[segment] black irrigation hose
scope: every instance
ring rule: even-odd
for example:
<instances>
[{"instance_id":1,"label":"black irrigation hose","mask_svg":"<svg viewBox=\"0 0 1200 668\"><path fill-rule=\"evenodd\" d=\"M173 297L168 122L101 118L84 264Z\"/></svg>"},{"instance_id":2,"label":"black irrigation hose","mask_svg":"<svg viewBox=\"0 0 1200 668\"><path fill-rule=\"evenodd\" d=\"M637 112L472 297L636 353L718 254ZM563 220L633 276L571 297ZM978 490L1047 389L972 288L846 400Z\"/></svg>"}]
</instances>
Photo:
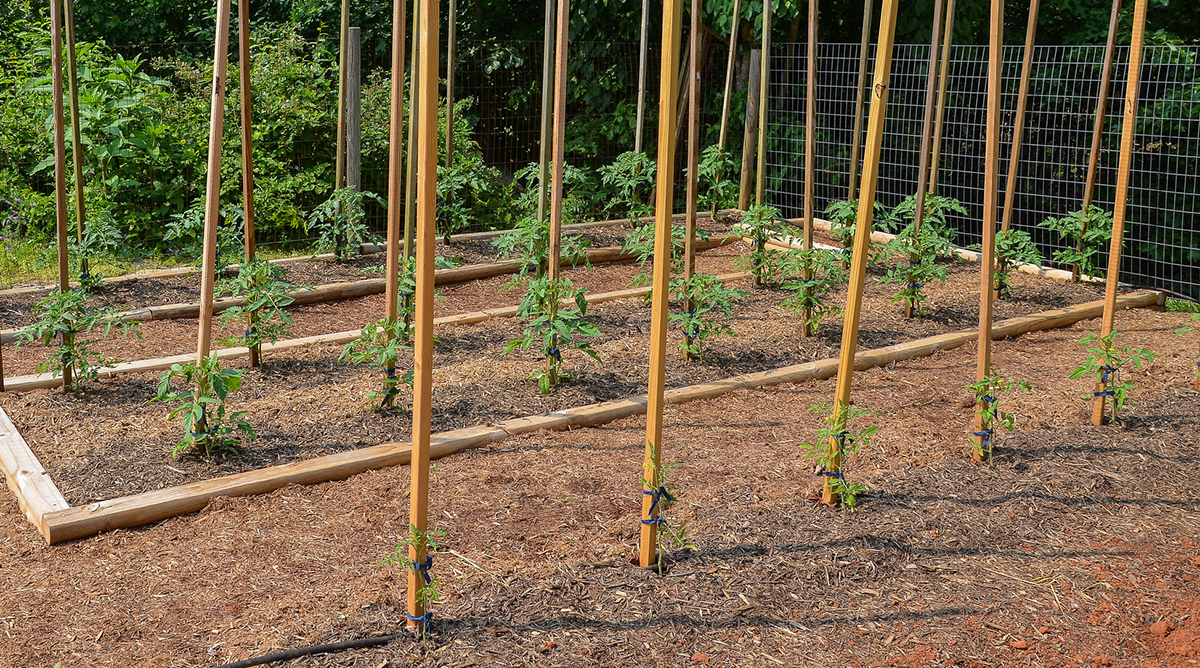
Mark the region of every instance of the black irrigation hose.
<instances>
[{"instance_id":1,"label":"black irrigation hose","mask_svg":"<svg viewBox=\"0 0 1200 668\"><path fill-rule=\"evenodd\" d=\"M309 655L335 652L383 645L408 634L401 633L360 639L293 649L222 665L215 668L246 668L298 658Z\"/></svg>"}]
</instances>

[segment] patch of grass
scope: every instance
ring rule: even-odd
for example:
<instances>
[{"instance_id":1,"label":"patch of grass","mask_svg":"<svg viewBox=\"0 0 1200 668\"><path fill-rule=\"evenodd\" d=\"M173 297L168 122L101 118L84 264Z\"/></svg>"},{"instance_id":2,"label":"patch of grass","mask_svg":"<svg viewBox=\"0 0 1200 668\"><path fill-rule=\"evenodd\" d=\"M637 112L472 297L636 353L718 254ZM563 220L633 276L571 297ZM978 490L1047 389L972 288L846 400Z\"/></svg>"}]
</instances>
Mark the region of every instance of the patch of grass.
<instances>
[{"instance_id":1,"label":"patch of grass","mask_svg":"<svg viewBox=\"0 0 1200 668\"><path fill-rule=\"evenodd\" d=\"M1167 299L1165 303L1166 312L1195 313L1200 313L1200 302L1196 302L1178 299Z\"/></svg>"}]
</instances>

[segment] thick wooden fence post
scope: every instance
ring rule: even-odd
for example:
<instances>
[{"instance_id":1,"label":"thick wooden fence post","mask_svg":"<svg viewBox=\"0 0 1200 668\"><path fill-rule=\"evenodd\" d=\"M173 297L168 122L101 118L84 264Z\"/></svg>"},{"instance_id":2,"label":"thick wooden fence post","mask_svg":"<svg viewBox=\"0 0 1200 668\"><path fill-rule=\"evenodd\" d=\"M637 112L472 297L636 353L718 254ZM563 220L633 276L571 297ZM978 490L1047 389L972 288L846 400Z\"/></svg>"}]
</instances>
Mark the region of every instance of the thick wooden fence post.
<instances>
[{"instance_id":1,"label":"thick wooden fence post","mask_svg":"<svg viewBox=\"0 0 1200 668\"><path fill-rule=\"evenodd\" d=\"M361 174L361 138L361 109L362 97L361 74L361 27L351 27L348 32L347 47L348 66L347 71L346 126L346 157L345 178L347 187L352 187L361 192L362 185Z\"/></svg>"},{"instance_id":2,"label":"thick wooden fence post","mask_svg":"<svg viewBox=\"0 0 1200 668\"><path fill-rule=\"evenodd\" d=\"M647 410L647 420L643 479L652 485L658 481L662 447L666 345L671 264L669 260L673 245L672 227L674 194L675 119L682 14L682 3L678 0L664 0L658 131L657 199L655 210L655 257L663 259L653 263L652 315ZM639 556L641 566L648 567L657 562L659 518L657 506L654 502L660 490L644 484Z\"/></svg>"},{"instance_id":3,"label":"thick wooden fence post","mask_svg":"<svg viewBox=\"0 0 1200 668\"><path fill-rule=\"evenodd\" d=\"M735 64L737 49L737 37L740 20L740 0L734 0L729 41L729 50L723 96L718 144L718 150L723 153L727 142L731 98L735 74ZM711 214L715 217L720 204L714 201L711 208ZM715 183L720 183L724 175L719 167L715 179Z\"/></svg>"},{"instance_id":4,"label":"thick wooden fence post","mask_svg":"<svg viewBox=\"0 0 1200 668\"><path fill-rule=\"evenodd\" d=\"M1135 0L1129 62L1126 87L1117 180L1114 198L1113 225L1106 279L1105 308L1102 318L1101 337L1106 337L1114 331L1115 305L1122 257L1123 233L1127 215L1129 183L1133 157L1133 146L1136 130L1147 5L1147 0ZM1093 425L1103 425L1105 418L1105 396L1100 393L1106 390L1104 383L1097 382L1093 404Z\"/></svg>"},{"instance_id":5,"label":"thick wooden fence post","mask_svg":"<svg viewBox=\"0 0 1200 668\"><path fill-rule=\"evenodd\" d=\"M239 95L242 149L242 187L244 234L244 256L247 264L254 260L256 251L256 237L254 187L251 66L250 47L249 0L239 0L238 5L239 47ZM249 364L253 369L261 366L261 346L254 345L249 347ZM248 331L255 332L256 316L252 311L248 317Z\"/></svg>"},{"instance_id":6,"label":"thick wooden fence post","mask_svg":"<svg viewBox=\"0 0 1200 668\"><path fill-rule=\"evenodd\" d=\"M220 218L220 174L228 51L228 37L230 25L231 0L218 0L216 18L216 40L214 50L214 70L212 82L212 92L205 200L205 210L198 340L197 349L197 364L203 363L208 356L211 346L217 241ZM207 396L208 388L202 379L197 388L196 397ZM203 420L195 426L197 433L203 432L208 426Z\"/></svg>"},{"instance_id":7,"label":"thick wooden fence post","mask_svg":"<svg viewBox=\"0 0 1200 668\"><path fill-rule=\"evenodd\" d=\"M758 121L757 134L758 148L756 177L755 200L756 205L763 205L765 201L765 182L768 124L768 118L770 87L771 36L773 0L764 0L762 19L762 34L760 84L760 96L758 108Z\"/></svg>"},{"instance_id":8,"label":"thick wooden fence post","mask_svg":"<svg viewBox=\"0 0 1200 668\"><path fill-rule=\"evenodd\" d=\"M1112 66L1115 52L1122 0L1113 0L1104 58L1102 67L1101 80L1095 117L1082 205L1082 209L1086 212L1093 201L1103 139L1103 133L1111 87ZM1087 221L1085 217L1076 251L1082 251L1082 234L1087 228ZM1072 268L1074 280L1079 281L1081 267L1076 262Z\"/></svg>"},{"instance_id":9,"label":"thick wooden fence post","mask_svg":"<svg viewBox=\"0 0 1200 668\"><path fill-rule=\"evenodd\" d=\"M388 168L387 244L385 302L385 319L390 324L395 323L399 315L399 293L401 213L404 203L402 150L404 126L404 81L405 59L406 0L393 0L393 25L391 71L389 145ZM395 369L394 365L385 370L389 378L394 377Z\"/></svg>"},{"instance_id":10,"label":"thick wooden fence post","mask_svg":"<svg viewBox=\"0 0 1200 668\"><path fill-rule=\"evenodd\" d=\"M552 280L557 279L560 271L561 243L561 232L563 209L563 183L565 167L565 130L566 116L567 76L569 25L569 0L558 0L555 60L553 163L551 193L551 207L547 269L547 275Z\"/></svg>"},{"instance_id":11,"label":"thick wooden fence post","mask_svg":"<svg viewBox=\"0 0 1200 668\"><path fill-rule=\"evenodd\" d=\"M419 140L417 203L419 210L417 217L416 284L414 354L414 390L411 463L410 524L414 540L409 548L409 560L419 568L408 568L408 606L409 628L422 635L428 627L429 613L418 594L425 585L420 565L425 563L427 546L432 385L434 287L436 216L436 192L438 133L439 2L426 0L419 3L419 62L414 63L420 71L417 109Z\"/></svg>"},{"instance_id":12,"label":"thick wooden fence post","mask_svg":"<svg viewBox=\"0 0 1200 668\"><path fill-rule=\"evenodd\" d=\"M948 86L950 74L954 22L955 18L956 0L948 0L946 14L938 89L938 98L933 140L929 182L927 190L930 194L935 194L937 190L944 123L944 116L947 104Z\"/></svg>"},{"instance_id":13,"label":"thick wooden fence post","mask_svg":"<svg viewBox=\"0 0 1200 668\"><path fill-rule=\"evenodd\" d=\"M919 232L926 213L926 199L928 184L928 169L932 139L935 108L935 94L937 79L938 60L942 23L943 0L934 0L933 27L931 33L930 51L929 55L921 143L921 153L919 157L918 180L913 223L914 233ZM914 314L913 302L905 300L905 318L912 318ZM918 259L914 254L909 257L910 264L917 263Z\"/></svg>"},{"instance_id":14,"label":"thick wooden fence post","mask_svg":"<svg viewBox=\"0 0 1200 668\"><path fill-rule=\"evenodd\" d=\"M648 51L649 9L649 0L642 0L639 54L638 86L635 135L634 152L641 153L643 149L644 112Z\"/></svg>"},{"instance_id":15,"label":"thick wooden fence post","mask_svg":"<svg viewBox=\"0 0 1200 668\"><path fill-rule=\"evenodd\" d=\"M553 88L554 84L553 73L555 14L556 0L546 0L543 54L541 125L539 151L538 198L538 225L546 225L549 194L549 172L552 152L553 112Z\"/></svg>"},{"instance_id":16,"label":"thick wooden fence post","mask_svg":"<svg viewBox=\"0 0 1200 668\"><path fill-rule=\"evenodd\" d=\"M815 214L816 146L816 136L817 115L816 108L817 86L817 50L818 28L818 0L808 0L808 19L809 27L807 41L806 88L805 159L803 240L803 250L811 252L813 247L813 222ZM813 335L810 323L812 312L810 304L803 308L801 333L804 338ZM804 280L811 280L812 275L811 269L806 267L803 273Z\"/></svg>"},{"instance_id":17,"label":"thick wooden fence post","mask_svg":"<svg viewBox=\"0 0 1200 668\"><path fill-rule=\"evenodd\" d=\"M1003 59L1004 0L991 0L987 109L985 119L986 131L980 285L980 316L977 352L977 380L981 381L991 375L992 325L994 300L995 242L998 202L999 171L1000 119ZM975 441L974 456L977 461L990 461L991 441L994 436L995 424L985 432L982 411L990 408L990 403L985 400L979 403L975 417Z\"/></svg>"},{"instance_id":18,"label":"thick wooden fence post","mask_svg":"<svg viewBox=\"0 0 1200 668\"><path fill-rule=\"evenodd\" d=\"M684 278L685 288L689 285L694 274L696 225L698 212L698 192L700 102L700 73L699 68L701 40L693 38L690 42L689 72L688 129L687 148L688 154L684 261ZM692 0L690 30L691 34L698 34L702 27L702 0ZM695 307L690 298L685 298L683 309L689 312ZM685 332L685 346L692 346L692 337ZM692 353L685 348L684 356L687 361L692 361Z\"/></svg>"},{"instance_id":19,"label":"thick wooden fence post","mask_svg":"<svg viewBox=\"0 0 1200 668\"><path fill-rule=\"evenodd\" d=\"M836 428L845 430L852 385L858 333L868 257L886 109L887 91L889 84L898 0L883 0L869 118L866 138L861 192L859 202L847 299L832 420ZM830 437L826 474L840 473L842 465L841 444L838 437ZM840 500L834 477L827 475L822 497L826 504L835 504Z\"/></svg>"},{"instance_id":20,"label":"thick wooden fence post","mask_svg":"<svg viewBox=\"0 0 1200 668\"><path fill-rule=\"evenodd\" d=\"M52 53L52 91L54 144L57 250L59 289L65 293L70 289L68 246L68 219L66 189L65 127L64 112L64 90L62 52L62 8L59 0L51 0L50 6ZM63 392L71 391L73 384L71 367L63 367ZM64 345L70 342L73 332L64 332L62 336Z\"/></svg>"},{"instance_id":21,"label":"thick wooden fence post","mask_svg":"<svg viewBox=\"0 0 1200 668\"><path fill-rule=\"evenodd\" d=\"M1014 120L1012 149L1009 161L1003 213L1001 220L1001 231L1007 231L1010 227L1020 167L1020 157L1028 98L1029 87L1040 0L1030 0L1029 12L1017 104Z\"/></svg>"},{"instance_id":22,"label":"thick wooden fence post","mask_svg":"<svg viewBox=\"0 0 1200 668\"><path fill-rule=\"evenodd\" d=\"M751 50L750 56L746 114L745 120L738 208L743 211L748 208L753 188L752 182L755 162L755 140L758 134L758 110L760 102L760 62L762 55L760 50Z\"/></svg>"},{"instance_id":23,"label":"thick wooden fence post","mask_svg":"<svg viewBox=\"0 0 1200 668\"><path fill-rule=\"evenodd\" d=\"M68 82L70 93L70 108L72 131L72 145L73 171L77 242L82 245L86 224L85 184L83 173L83 153L81 137L79 102L79 87L74 19L74 0L64 0L64 12L66 35ZM89 259L81 249L79 258L80 268L80 281L84 284L89 276Z\"/></svg>"},{"instance_id":24,"label":"thick wooden fence post","mask_svg":"<svg viewBox=\"0 0 1200 668\"><path fill-rule=\"evenodd\" d=\"M850 159L848 170L848 193L847 200L852 201L856 199L858 191L858 174L862 140L862 132L863 110L866 103L865 99L873 9L873 0L864 0L864 8L858 72L855 112L852 134L852 141Z\"/></svg>"}]
</instances>

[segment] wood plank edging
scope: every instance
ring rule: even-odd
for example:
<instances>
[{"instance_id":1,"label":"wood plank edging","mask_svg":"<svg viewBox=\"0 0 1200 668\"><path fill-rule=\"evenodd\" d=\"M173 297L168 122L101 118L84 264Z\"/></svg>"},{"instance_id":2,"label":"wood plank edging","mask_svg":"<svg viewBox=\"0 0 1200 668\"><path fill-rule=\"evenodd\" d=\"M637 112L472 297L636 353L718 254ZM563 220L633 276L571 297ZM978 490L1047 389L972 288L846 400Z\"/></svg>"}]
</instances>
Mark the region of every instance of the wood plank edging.
<instances>
[{"instance_id":1,"label":"wood plank edging","mask_svg":"<svg viewBox=\"0 0 1200 668\"><path fill-rule=\"evenodd\" d=\"M46 541L50 542L50 535L45 519L49 513L63 511L69 507L65 499L5 412L0 407L0 464L8 487L15 495L21 510Z\"/></svg>"}]
</instances>

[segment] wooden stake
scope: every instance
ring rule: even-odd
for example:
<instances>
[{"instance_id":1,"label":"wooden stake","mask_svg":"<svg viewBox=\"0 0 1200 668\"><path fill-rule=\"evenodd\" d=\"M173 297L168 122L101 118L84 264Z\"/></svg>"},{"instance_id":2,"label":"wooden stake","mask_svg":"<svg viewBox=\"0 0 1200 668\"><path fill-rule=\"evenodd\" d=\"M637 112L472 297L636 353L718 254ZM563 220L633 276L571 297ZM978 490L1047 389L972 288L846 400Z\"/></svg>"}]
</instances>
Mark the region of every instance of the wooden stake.
<instances>
[{"instance_id":1,"label":"wooden stake","mask_svg":"<svg viewBox=\"0 0 1200 668\"><path fill-rule=\"evenodd\" d=\"M643 145L644 113L646 83L648 48L649 13L649 0L642 0L641 22L639 52L638 92L637 97L636 122L634 152L642 153Z\"/></svg>"},{"instance_id":2,"label":"wooden stake","mask_svg":"<svg viewBox=\"0 0 1200 668\"><path fill-rule=\"evenodd\" d=\"M419 62L415 63L420 71L417 109L419 140L417 203L419 210L417 215L416 286L414 353L414 387L411 466L410 523L416 538L409 547L409 560L415 564L423 564L426 556L425 532L428 528L429 472L431 434L434 286L436 218L437 136L438 127L439 3L427 0L419 3ZM409 628L422 636L427 629L427 611L417 596L425 583L421 572L413 568L408 568L408 602Z\"/></svg>"},{"instance_id":3,"label":"wooden stake","mask_svg":"<svg viewBox=\"0 0 1200 668\"><path fill-rule=\"evenodd\" d=\"M563 210L563 177L565 169L565 132L566 114L568 42L569 34L569 0L558 0L557 17L555 72L555 90L553 162L549 240L547 273L551 280L557 279L560 271L561 243L561 233Z\"/></svg>"},{"instance_id":4,"label":"wooden stake","mask_svg":"<svg viewBox=\"0 0 1200 668\"><path fill-rule=\"evenodd\" d=\"M807 51L805 155L804 217L803 230L803 240L804 250L812 252L813 244L813 221L815 216L816 144L816 136L817 114L816 110L817 80L818 0L809 0ZM804 306L801 332L803 337L809 337L813 333L810 323L812 312L811 306ZM806 268L803 273L804 280L810 280L812 276L811 269Z\"/></svg>"},{"instance_id":5,"label":"wooden stake","mask_svg":"<svg viewBox=\"0 0 1200 668\"><path fill-rule=\"evenodd\" d=\"M689 42L691 50L689 61L688 136L687 144L688 154L685 234L684 245L684 285L689 285L695 271L695 249L696 225L698 210L698 180L700 143L700 73L699 68L701 40L692 38ZM692 0L690 31L693 35L699 34L702 27L702 0ZM695 308L690 298L685 298L683 309L689 312ZM693 354L685 348L684 357L686 361L692 361ZM685 345L690 346L693 342L692 337L685 332Z\"/></svg>"},{"instance_id":6,"label":"wooden stake","mask_svg":"<svg viewBox=\"0 0 1200 668\"><path fill-rule=\"evenodd\" d=\"M457 15L457 0L449 0L448 33L447 40L447 90L446 94L447 116L445 147L446 154L445 159L447 169L453 165L454 136L455 90L456 25Z\"/></svg>"},{"instance_id":7,"label":"wooden stake","mask_svg":"<svg viewBox=\"0 0 1200 668\"><path fill-rule=\"evenodd\" d=\"M1099 159L1102 148L1103 132L1111 86L1112 66L1116 45L1121 6L1121 0L1113 0L1107 39L1096 112L1094 122L1093 133L1082 205L1084 211L1092 205L1099 165ZM1082 251L1082 233L1087 231L1087 221L1085 217L1081 234L1081 238L1077 243L1076 251ZM1079 264L1075 263L1072 268L1073 275L1078 277L1081 269Z\"/></svg>"},{"instance_id":8,"label":"wooden stake","mask_svg":"<svg viewBox=\"0 0 1200 668\"><path fill-rule=\"evenodd\" d=\"M68 81L70 93L70 107L72 131L72 147L74 190L76 221L76 239L81 245L86 225L85 186L83 172L83 152L81 138L79 102L79 89L74 20L74 0L64 0L67 54ZM89 275L89 258L82 251L79 258L81 284Z\"/></svg>"},{"instance_id":9,"label":"wooden stake","mask_svg":"<svg viewBox=\"0 0 1200 668\"><path fill-rule=\"evenodd\" d=\"M406 0L393 0L393 23L390 104L389 155L388 164L389 174L388 185L385 314L386 322L395 323L398 317L401 220L401 210L404 205L402 144L404 128L404 94ZM394 366L386 370L389 376L393 375L395 370Z\"/></svg>"},{"instance_id":10,"label":"wooden stake","mask_svg":"<svg viewBox=\"0 0 1200 668\"><path fill-rule=\"evenodd\" d=\"M738 209L745 211L749 204L752 188L751 181L754 173L755 155L755 145L754 141L757 135L759 113L758 115L760 92L760 69L761 51L755 49L750 51L750 60L746 115L745 120Z\"/></svg>"},{"instance_id":11,"label":"wooden stake","mask_svg":"<svg viewBox=\"0 0 1200 668\"><path fill-rule=\"evenodd\" d=\"M987 107L985 120L986 132L980 286L980 319L977 352L977 380L982 381L991 374L991 359L994 298L995 242L998 202L999 174L1000 116L1002 85L1004 12L1004 0L992 0L991 5ZM975 417L974 456L976 461L985 462L990 460L991 439L994 433L984 433L982 411L991 407L987 402L980 402Z\"/></svg>"},{"instance_id":12,"label":"wooden stake","mask_svg":"<svg viewBox=\"0 0 1200 668\"><path fill-rule=\"evenodd\" d=\"M681 36L682 4L679 0L664 0L659 107L657 186L654 257L664 259L653 263L652 315L647 410L647 421L643 477L648 483L658 480L662 446L666 347L671 263L669 259L673 248L672 211L674 199L675 115ZM639 556L641 566L648 567L656 563L658 556L658 508L652 501L654 491L647 484L643 489L642 517Z\"/></svg>"},{"instance_id":13,"label":"wooden stake","mask_svg":"<svg viewBox=\"0 0 1200 668\"><path fill-rule=\"evenodd\" d=\"M253 155L252 96L250 47L249 0L238 0L239 42L239 82L242 153L242 186L244 221L244 240L245 260L248 264L254 259L256 251L256 240ZM261 346L250 346L249 364L253 369L261 366ZM248 317L248 331L255 332L256 318L252 311Z\"/></svg>"},{"instance_id":14,"label":"wooden stake","mask_svg":"<svg viewBox=\"0 0 1200 668\"><path fill-rule=\"evenodd\" d=\"M361 27L351 27L348 32L347 45L347 61L346 144L345 185L361 193L362 187L362 87Z\"/></svg>"},{"instance_id":15,"label":"wooden stake","mask_svg":"<svg viewBox=\"0 0 1200 668\"><path fill-rule=\"evenodd\" d=\"M346 144L346 106L348 87L348 42L349 20L349 0L341 0L340 21L339 78L337 123L336 134L335 176L334 191L345 188Z\"/></svg>"},{"instance_id":16,"label":"wooden stake","mask_svg":"<svg viewBox=\"0 0 1200 668\"><path fill-rule=\"evenodd\" d=\"M890 76L898 0L883 0L869 120L864 146L865 150L862 182L844 322L833 412L833 424L845 426L846 411L849 406L857 348L857 341L873 218L874 205L886 111L887 93ZM842 464L837 438L830 438L827 472L832 473L840 472ZM822 499L826 504L835 504L840 500L831 476L826 478Z\"/></svg>"},{"instance_id":17,"label":"wooden stake","mask_svg":"<svg viewBox=\"0 0 1200 668\"><path fill-rule=\"evenodd\" d=\"M60 0L51 0L51 37L53 117L55 168L56 221L59 288L65 294L70 288L68 253L68 219L66 191L66 166L62 46L62 21ZM73 386L71 367L63 367L63 392L69 392ZM62 333L63 345L68 344L73 337L73 332Z\"/></svg>"},{"instance_id":18,"label":"wooden stake","mask_svg":"<svg viewBox=\"0 0 1200 668\"><path fill-rule=\"evenodd\" d=\"M934 0L934 9L927 77L925 102L922 128L921 153L919 158L918 181L913 223L914 233L919 232L925 216L929 157L932 139L939 49L942 25L942 17L943 5L942 0ZM912 318L914 314L912 302L905 301L905 318ZM910 266L919 261L915 254L910 254L909 260Z\"/></svg>"},{"instance_id":19,"label":"wooden stake","mask_svg":"<svg viewBox=\"0 0 1200 668\"><path fill-rule=\"evenodd\" d=\"M1017 105L1014 121L1012 149L1009 162L1003 213L1001 221L1001 231L1007 231L1010 226L1020 167L1020 155L1024 129L1032 62L1040 0L1030 0L1029 13Z\"/></svg>"},{"instance_id":20,"label":"wooden stake","mask_svg":"<svg viewBox=\"0 0 1200 668\"><path fill-rule=\"evenodd\" d=\"M863 16L854 122L852 134L852 143L848 175L848 202L856 199L858 188L857 177L858 173L862 138L862 123L866 89L868 61L872 21L873 0L864 0L864 11Z\"/></svg>"},{"instance_id":21,"label":"wooden stake","mask_svg":"<svg viewBox=\"0 0 1200 668\"><path fill-rule=\"evenodd\" d=\"M768 132L767 121L767 114L769 106L770 83L769 74L770 69L772 9L773 0L764 0L762 19L762 34L760 88L760 98L758 108L758 130L757 134L758 146L756 177L755 201L756 205L763 205L765 196L766 142Z\"/></svg>"},{"instance_id":22,"label":"wooden stake","mask_svg":"<svg viewBox=\"0 0 1200 668\"><path fill-rule=\"evenodd\" d=\"M541 129L539 149L538 202L538 225L546 225L549 194L548 183L550 179L549 172L552 150L553 114L553 72L555 16L555 0L546 0L543 51L542 100L541 113Z\"/></svg>"},{"instance_id":23,"label":"wooden stake","mask_svg":"<svg viewBox=\"0 0 1200 668\"><path fill-rule=\"evenodd\" d=\"M197 365L202 364L208 356L211 345L218 231L220 220L220 175L226 80L228 60L228 37L230 26L231 0L217 0L216 31L208 155L205 200L205 214L201 276L201 288L197 351ZM207 396L208 389L206 381L202 376L195 392L196 397ZM197 433L207 430L207 423L202 419L194 426Z\"/></svg>"},{"instance_id":24,"label":"wooden stake","mask_svg":"<svg viewBox=\"0 0 1200 668\"><path fill-rule=\"evenodd\" d=\"M421 12L421 0L413 0L414 10L413 14L410 76L409 95L407 157L404 233L404 250L406 259L412 258L415 252L417 171L419 144L417 125L417 119L420 112L420 98L417 92L420 85L421 72L418 63L420 52L419 16Z\"/></svg>"},{"instance_id":25,"label":"wooden stake","mask_svg":"<svg viewBox=\"0 0 1200 668\"><path fill-rule=\"evenodd\" d=\"M928 188L928 193L935 194L937 190L941 150L944 125L943 121L947 103L948 85L950 74L950 58L952 50L956 0L948 0L946 14L939 81L938 99L931 159L930 164L930 176Z\"/></svg>"},{"instance_id":26,"label":"wooden stake","mask_svg":"<svg viewBox=\"0 0 1200 668\"><path fill-rule=\"evenodd\" d=\"M729 50L725 83L724 88L718 144L719 151L723 152L726 147L733 82L735 74L735 62L737 51L737 41L738 29L740 21L740 0L734 0L729 43ZM715 182L719 184L723 176L722 171L719 167L715 177ZM711 210L712 216L716 214L718 203L714 202Z\"/></svg>"},{"instance_id":27,"label":"wooden stake","mask_svg":"<svg viewBox=\"0 0 1200 668\"><path fill-rule=\"evenodd\" d=\"M1122 256L1123 234L1127 214L1129 183L1133 157L1133 145L1136 133L1136 129L1146 16L1147 0L1136 0L1134 9L1131 44L1125 96L1117 183L1114 197L1113 226L1106 279L1105 310L1102 319L1101 338L1110 335L1114 328L1115 307ZM1105 397L1099 396L1093 399L1093 424L1099 426L1105 422ZM1095 392L1100 392L1106 389L1103 383L1097 382Z\"/></svg>"}]
</instances>

